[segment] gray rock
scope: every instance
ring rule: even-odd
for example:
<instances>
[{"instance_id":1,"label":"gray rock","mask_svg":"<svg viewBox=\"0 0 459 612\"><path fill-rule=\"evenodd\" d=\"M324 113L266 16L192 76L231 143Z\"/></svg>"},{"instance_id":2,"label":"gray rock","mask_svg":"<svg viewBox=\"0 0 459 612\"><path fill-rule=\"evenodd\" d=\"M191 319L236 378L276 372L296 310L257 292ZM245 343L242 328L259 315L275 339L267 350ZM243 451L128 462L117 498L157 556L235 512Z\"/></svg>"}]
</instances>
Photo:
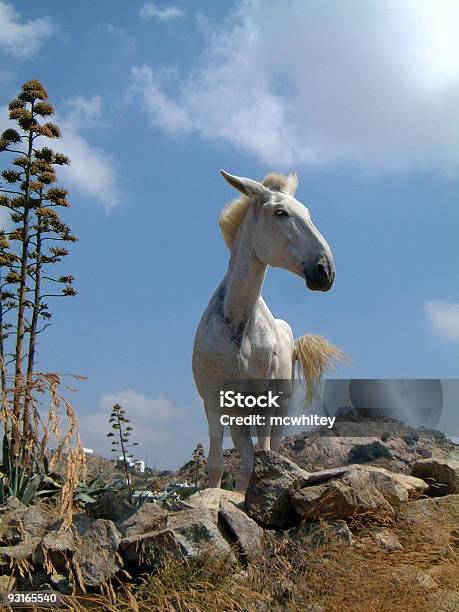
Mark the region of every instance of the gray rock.
<instances>
[{"instance_id":1,"label":"gray rock","mask_svg":"<svg viewBox=\"0 0 459 612\"><path fill-rule=\"evenodd\" d=\"M381 531L383 532L375 533L374 537L379 546L385 550L390 551L399 551L404 550L402 546L396 535L388 531Z\"/></svg>"},{"instance_id":2,"label":"gray rock","mask_svg":"<svg viewBox=\"0 0 459 612\"><path fill-rule=\"evenodd\" d=\"M429 486L427 494L432 497L442 496L455 493L459 493L459 462L451 460L423 459L416 462L412 469L412 476L423 479Z\"/></svg>"},{"instance_id":3,"label":"gray rock","mask_svg":"<svg viewBox=\"0 0 459 612\"><path fill-rule=\"evenodd\" d=\"M265 526L277 528L290 528L299 522L289 497L289 487L299 479L307 477L307 473L291 461L279 454L273 451L258 450L255 454L254 467L252 475L247 488L245 499L245 507L248 515Z\"/></svg>"},{"instance_id":4,"label":"gray rock","mask_svg":"<svg viewBox=\"0 0 459 612\"><path fill-rule=\"evenodd\" d=\"M250 518L247 514L233 503L222 498L218 514L219 523L222 524L223 530L228 532L230 541L234 541L239 555L245 561L255 557L261 553L262 545L263 531L254 520Z\"/></svg>"},{"instance_id":5,"label":"gray rock","mask_svg":"<svg viewBox=\"0 0 459 612\"><path fill-rule=\"evenodd\" d=\"M315 485L308 485L311 479L307 480L306 487L304 481L298 481L291 491L291 501L296 511L304 520L333 519L346 519L361 515L371 516L378 518L383 516L391 518L394 514L393 508L372 482L368 473L364 470L350 469L336 478L331 478Z\"/></svg>"},{"instance_id":6,"label":"gray rock","mask_svg":"<svg viewBox=\"0 0 459 612\"><path fill-rule=\"evenodd\" d=\"M116 523L121 522L127 518L134 511L132 507L121 494L113 492L105 492L98 501L93 504L90 504L89 511L91 517L95 519L109 519Z\"/></svg>"},{"instance_id":7,"label":"gray rock","mask_svg":"<svg viewBox=\"0 0 459 612\"><path fill-rule=\"evenodd\" d=\"M53 573L49 578L49 582L53 589L65 595L71 594L74 590L73 586L69 578L68 573Z\"/></svg>"},{"instance_id":8,"label":"gray rock","mask_svg":"<svg viewBox=\"0 0 459 612\"><path fill-rule=\"evenodd\" d=\"M333 521L314 523L303 523L297 528L293 534L294 538L299 540L304 544L313 548L317 548L329 542L339 542L350 547L354 542L352 533L347 524L344 520L335 520Z\"/></svg>"},{"instance_id":9,"label":"gray rock","mask_svg":"<svg viewBox=\"0 0 459 612\"><path fill-rule=\"evenodd\" d=\"M141 535L148 532L163 530L166 526L168 512L160 507L153 503L145 503L133 514L123 521L117 524L119 531L126 537Z\"/></svg>"},{"instance_id":10,"label":"gray rock","mask_svg":"<svg viewBox=\"0 0 459 612\"><path fill-rule=\"evenodd\" d=\"M96 519L82 535L81 540L78 544L74 557L74 565L79 567L82 579L85 587L97 587L109 582L123 566L122 560L118 552L118 548L121 541L121 535L116 528L112 521L103 519Z\"/></svg>"},{"instance_id":11,"label":"gray rock","mask_svg":"<svg viewBox=\"0 0 459 612\"><path fill-rule=\"evenodd\" d=\"M33 559L37 548L39 544L39 539L31 540L12 546L8 546L0 547L0 570L6 571L14 564L26 561L30 563Z\"/></svg>"},{"instance_id":12,"label":"gray rock","mask_svg":"<svg viewBox=\"0 0 459 612\"><path fill-rule=\"evenodd\" d=\"M77 545L75 535L72 529L60 531L58 522L42 539L34 557L34 565L38 565L44 567L50 572L54 571L57 572L65 571L69 565L73 560Z\"/></svg>"},{"instance_id":13,"label":"gray rock","mask_svg":"<svg viewBox=\"0 0 459 612\"><path fill-rule=\"evenodd\" d=\"M168 556L181 559L200 556L206 549L211 548L216 554L233 555L231 546L225 539L217 526L215 512L208 510L200 510L187 510L169 513L167 517L166 528L160 531L154 531L139 535L125 538L121 541L119 549L126 561L131 564L155 566L163 559Z\"/></svg>"}]
</instances>

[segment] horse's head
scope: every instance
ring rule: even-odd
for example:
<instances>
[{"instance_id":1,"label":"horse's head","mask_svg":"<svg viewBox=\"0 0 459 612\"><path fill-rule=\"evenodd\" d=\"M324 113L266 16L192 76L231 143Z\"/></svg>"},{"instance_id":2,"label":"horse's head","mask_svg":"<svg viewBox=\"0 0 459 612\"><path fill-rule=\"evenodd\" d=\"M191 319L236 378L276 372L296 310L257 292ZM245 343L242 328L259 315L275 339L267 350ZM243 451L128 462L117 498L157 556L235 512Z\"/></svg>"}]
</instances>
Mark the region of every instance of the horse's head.
<instances>
[{"instance_id":1,"label":"horse's head","mask_svg":"<svg viewBox=\"0 0 459 612\"><path fill-rule=\"evenodd\" d=\"M298 183L296 172L291 174L284 180L281 190L277 190L261 183L251 179L231 175L221 170L222 175L230 185L250 198L250 205L254 211L254 225L251 236L254 252L260 261L267 265L283 268L296 274L305 280L308 288L312 290L327 291L331 288L335 275L335 267L332 253L326 241L313 223L308 209L293 197Z\"/></svg>"}]
</instances>

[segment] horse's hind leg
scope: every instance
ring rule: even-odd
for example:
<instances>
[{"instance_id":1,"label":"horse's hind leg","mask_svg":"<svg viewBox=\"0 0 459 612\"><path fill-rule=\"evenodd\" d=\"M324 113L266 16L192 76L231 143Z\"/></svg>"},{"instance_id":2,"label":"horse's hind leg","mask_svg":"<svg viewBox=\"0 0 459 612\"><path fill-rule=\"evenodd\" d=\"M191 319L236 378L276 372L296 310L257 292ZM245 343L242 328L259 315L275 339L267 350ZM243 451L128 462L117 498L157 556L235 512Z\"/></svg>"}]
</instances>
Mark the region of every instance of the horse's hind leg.
<instances>
[{"instance_id":1,"label":"horse's hind leg","mask_svg":"<svg viewBox=\"0 0 459 612\"><path fill-rule=\"evenodd\" d=\"M244 490L246 489L253 470L254 458L254 448L250 432L250 426L241 426L233 425L230 427L231 431L231 436L235 447L241 459L243 472L243 482L237 487Z\"/></svg>"},{"instance_id":2,"label":"horse's hind leg","mask_svg":"<svg viewBox=\"0 0 459 612\"><path fill-rule=\"evenodd\" d=\"M219 415L214 415L211 410L210 406L205 401L205 407L208 421L209 431L209 450L207 462L208 475L209 479L210 487L219 488L224 469L223 452L222 446L223 444L223 431L224 429L220 422Z\"/></svg>"}]
</instances>

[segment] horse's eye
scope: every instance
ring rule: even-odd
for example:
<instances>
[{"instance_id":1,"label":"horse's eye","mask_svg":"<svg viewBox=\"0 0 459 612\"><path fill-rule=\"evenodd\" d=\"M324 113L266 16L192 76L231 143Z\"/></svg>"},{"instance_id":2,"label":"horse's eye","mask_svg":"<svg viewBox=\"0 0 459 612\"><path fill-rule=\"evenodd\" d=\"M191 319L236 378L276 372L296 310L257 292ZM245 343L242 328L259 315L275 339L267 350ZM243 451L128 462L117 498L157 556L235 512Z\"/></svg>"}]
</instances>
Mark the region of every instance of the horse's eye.
<instances>
[{"instance_id":1,"label":"horse's eye","mask_svg":"<svg viewBox=\"0 0 459 612\"><path fill-rule=\"evenodd\" d=\"M282 217L287 217L288 215L286 211L282 209L277 209L275 213L275 216Z\"/></svg>"}]
</instances>

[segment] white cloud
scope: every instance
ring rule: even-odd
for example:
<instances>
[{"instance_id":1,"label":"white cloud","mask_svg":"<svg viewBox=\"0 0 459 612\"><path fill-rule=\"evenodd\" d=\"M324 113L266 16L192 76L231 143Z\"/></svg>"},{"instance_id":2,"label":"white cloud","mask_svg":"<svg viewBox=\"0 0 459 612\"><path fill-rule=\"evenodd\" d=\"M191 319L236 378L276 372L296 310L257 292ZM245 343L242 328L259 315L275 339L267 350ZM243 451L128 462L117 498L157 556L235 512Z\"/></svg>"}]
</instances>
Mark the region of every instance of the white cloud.
<instances>
[{"instance_id":1,"label":"white cloud","mask_svg":"<svg viewBox=\"0 0 459 612\"><path fill-rule=\"evenodd\" d=\"M17 58L25 58L29 57L39 50L46 39L55 32L56 28L51 19L47 17L21 22L21 14L17 12L12 4L0 0L0 48L9 54Z\"/></svg>"},{"instance_id":2,"label":"white cloud","mask_svg":"<svg viewBox=\"0 0 459 612\"><path fill-rule=\"evenodd\" d=\"M459 341L459 302L435 301L429 301L424 304L423 310L429 317L431 328L443 338L450 341Z\"/></svg>"},{"instance_id":3,"label":"white cloud","mask_svg":"<svg viewBox=\"0 0 459 612\"><path fill-rule=\"evenodd\" d=\"M115 161L111 155L101 147L92 144L84 135L85 129L100 125L102 120L102 99L96 95L88 98L80 96L65 101L66 113L58 121L62 131L62 139L55 144L56 148L70 157L71 164L58 170L65 184L76 189L86 197L101 202L107 211L122 201L122 193L118 183L118 174Z\"/></svg>"},{"instance_id":4,"label":"white cloud","mask_svg":"<svg viewBox=\"0 0 459 612\"><path fill-rule=\"evenodd\" d=\"M459 6L455 0L444 0L440 9L436 0L385 0L325 3L275 0L241 0L223 24L204 22L206 41L204 50L188 76L178 78L168 93L154 68L144 66L133 70L134 85L145 93L143 100L153 124L172 134L187 134L193 129L204 139L225 141L268 164L282 168L300 165L324 165L349 161L359 163L370 169L427 166L457 171L459 164L459 115L457 111L459 95Z\"/></svg>"},{"instance_id":5,"label":"white cloud","mask_svg":"<svg viewBox=\"0 0 459 612\"><path fill-rule=\"evenodd\" d=\"M139 447L134 449L135 454L142 458L148 453L151 463L158 459L158 467L176 468L189 457L196 443L205 436L205 428L193 424L190 419L193 415L187 410L183 410L173 405L168 398L161 394L157 398L152 398L131 389L127 389L114 393L109 393L102 396L97 411L86 415L79 416L80 435L84 446L92 448L99 454L106 454L110 453L112 439L105 437L109 430L108 419L114 404L119 403L124 409L133 429L131 437L133 442L139 442ZM180 448L177 447L176 440L180 440Z\"/></svg>"},{"instance_id":6,"label":"white cloud","mask_svg":"<svg viewBox=\"0 0 459 612\"><path fill-rule=\"evenodd\" d=\"M81 96L65 101L64 106L64 112L56 117L56 123L60 126L62 133L62 138L49 144L54 150L67 154L71 161L70 166L58 167L57 171L62 181L62 186L74 189L85 197L102 204L107 211L121 202L123 195L119 186L118 173L115 161L111 154L100 147L92 144L87 138L84 133L86 129L102 125L102 100L100 96L95 95L87 98ZM0 108L0 132L9 127L18 127L8 120L8 110L5 106ZM42 145L48 144L43 140Z\"/></svg>"},{"instance_id":7,"label":"white cloud","mask_svg":"<svg viewBox=\"0 0 459 612\"><path fill-rule=\"evenodd\" d=\"M183 10L176 6L172 6L164 8L160 8L151 2L146 2L142 7L139 12L139 16L143 19L149 19L156 18L164 22L182 18L184 14Z\"/></svg>"}]
</instances>

